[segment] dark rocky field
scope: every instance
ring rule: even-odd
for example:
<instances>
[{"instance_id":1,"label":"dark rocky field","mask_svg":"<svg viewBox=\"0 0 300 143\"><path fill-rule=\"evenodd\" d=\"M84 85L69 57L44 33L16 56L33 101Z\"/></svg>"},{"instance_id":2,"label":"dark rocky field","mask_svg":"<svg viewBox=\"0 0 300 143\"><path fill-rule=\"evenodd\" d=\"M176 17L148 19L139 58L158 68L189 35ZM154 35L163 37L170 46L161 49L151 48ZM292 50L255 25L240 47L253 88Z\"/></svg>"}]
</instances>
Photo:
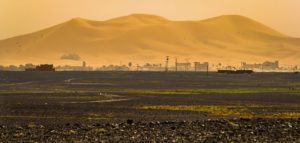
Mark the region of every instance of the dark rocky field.
<instances>
[{"instance_id":1,"label":"dark rocky field","mask_svg":"<svg viewBox=\"0 0 300 143\"><path fill-rule=\"evenodd\" d=\"M259 73L239 75L232 75L213 73L192 73L187 72L177 73L147 72L0 72L0 142L137 142L244 142L300 142L300 75L291 73Z\"/></svg>"}]
</instances>

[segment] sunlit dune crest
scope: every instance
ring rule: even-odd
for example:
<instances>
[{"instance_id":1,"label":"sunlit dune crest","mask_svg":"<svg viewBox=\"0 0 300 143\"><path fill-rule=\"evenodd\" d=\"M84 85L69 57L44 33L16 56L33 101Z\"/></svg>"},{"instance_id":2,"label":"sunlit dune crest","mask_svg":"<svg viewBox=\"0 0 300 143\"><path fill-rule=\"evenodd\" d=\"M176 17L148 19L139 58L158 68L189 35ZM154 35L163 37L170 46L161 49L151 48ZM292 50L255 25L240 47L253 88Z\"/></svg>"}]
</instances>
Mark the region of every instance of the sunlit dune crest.
<instances>
[{"instance_id":1,"label":"sunlit dune crest","mask_svg":"<svg viewBox=\"0 0 300 143\"><path fill-rule=\"evenodd\" d=\"M249 62L260 62L266 60L278 60L282 63L287 64L295 64L300 63L300 39L288 36L274 30L256 21L243 16L233 15L226 15L198 21L172 21L159 16L143 14L134 14L127 16L121 17L104 21L96 21L79 18L75 18L61 24L36 32L3 40L0 41L0 64L6 65L11 64L38 63L51 63L56 65L73 64L80 64L80 62L72 60L61 60L62 55L73 53L78 54L82 60L87 61L89 65L96 66L104 64L114 64L131 62L138 63L163 63L166 56L177 57L183 60L187 59L195 61L208 61L214 63L222 62L229 64L238 64L242 61Z\"/></svg>"}]
</instances>

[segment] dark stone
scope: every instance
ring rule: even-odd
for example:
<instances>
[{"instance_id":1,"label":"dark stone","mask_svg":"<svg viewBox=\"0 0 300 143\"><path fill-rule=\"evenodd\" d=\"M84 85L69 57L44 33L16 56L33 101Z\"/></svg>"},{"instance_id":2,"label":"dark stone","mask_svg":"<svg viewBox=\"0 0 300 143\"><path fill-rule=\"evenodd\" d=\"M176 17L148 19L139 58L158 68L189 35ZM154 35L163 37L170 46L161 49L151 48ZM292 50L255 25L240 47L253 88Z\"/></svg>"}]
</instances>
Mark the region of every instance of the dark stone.
<instances>
[{"instance_id":1,"label":"dark stone","mask_svg":"<svg viewBox=\"0 0 300 143\"><path fill-rule=\"evenodd\" d=\"M135 122L131 119L128 119L127 122L127 124L131 125Z\"/></svg>"},{"instance_id":2,"label":"dark stone","mask_svg":"<svg viewBox=\"0 0 300 143\"><path fill-rule=\"evenodd\" d=\"M73 125L76 127L80 127L80 124L76 123Z\"/></svg>"},{"instance_id":3,"label":"dark stone","mask_svg":"<svg viewBox=\"0 0 300 143\"><path fill-rule=\"evenodd\" d=\"M252 119L246 118L240 118L241 121L250 121Z\"/></svg>"}]
</instances>

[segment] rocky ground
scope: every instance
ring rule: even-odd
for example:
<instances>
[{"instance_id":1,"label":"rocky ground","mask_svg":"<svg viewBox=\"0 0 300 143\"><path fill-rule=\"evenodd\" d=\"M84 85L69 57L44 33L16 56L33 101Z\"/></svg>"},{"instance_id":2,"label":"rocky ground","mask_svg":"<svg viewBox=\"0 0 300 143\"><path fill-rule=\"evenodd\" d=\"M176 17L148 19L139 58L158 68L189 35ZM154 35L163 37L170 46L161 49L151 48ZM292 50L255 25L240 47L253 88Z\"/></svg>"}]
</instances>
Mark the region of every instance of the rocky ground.
<instances>
[{"instance_id":1,"label":"rocky ground","mask_svg":"<svg viewBox=\"0 0 300 143\"><path fill-rule=\"evenodd\" d=\"M1 124L0 129L1 135L0 142L79 142L300 142L300 119L234 119L230 120L222 119L216 120L188 121L170 122L172 121L140 122L136 122L133 120L127 120L127 122L121 123L99 123L89 125L87 124L77 124L75 123L56 126L47 126L31 124L20 126L14 126L8 127Z\"/></svg>"},{"instance_id":2,"label":"rocky ground","mask_svg":"<svg viewBox=\"0 0 300 143\"><path fill-rule=\"evenodd\" d=\"M123 72L0 72L0 143L19 142L122 142L272 142L300 142L300 85L300 74L282 73L260 73L240 75L232 75L213 73L195 73Z\"/></svg>"}]
</instances>

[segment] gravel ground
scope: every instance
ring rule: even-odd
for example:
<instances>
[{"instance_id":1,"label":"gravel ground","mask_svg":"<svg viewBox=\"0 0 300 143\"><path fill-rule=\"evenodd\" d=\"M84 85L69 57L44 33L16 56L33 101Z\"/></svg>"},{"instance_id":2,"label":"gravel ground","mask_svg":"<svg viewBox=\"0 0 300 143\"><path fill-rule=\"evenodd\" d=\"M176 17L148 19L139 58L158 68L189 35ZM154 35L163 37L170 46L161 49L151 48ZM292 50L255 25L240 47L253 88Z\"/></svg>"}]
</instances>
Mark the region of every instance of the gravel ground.
<instances>
[{"instance_id":1,"label":"gravel ground","mask_svg":"<svg viewBox=\"0 0 300 143\"><path fill-rule=\"evenodd\" d=\"M260 73L237 75L232 75L213 73L190 73L184 72L180 73L150 72L4 72L0 72L0 143L21 142L118 142L272 142L300 142L300 119L234 119L210 114L203 112L156 110L147 110L135 108L141 106L157 106L164 105L181 106L185 105L190 106L208 105L213 106L233 106L250 105L256 107L249 109L253 114L272 113L299 113L300 93L300 75L288 73ZM197 89L238 90L243 88L256 90L261 88L274 89L288 89L287 92L252 92L240 94L232 93L167 94L152 94L128 93L128 89L152 90L165 89L169 90L186 89ZM122 91L117 98L99 94L102 90L107 91L116 89Z\"/></svg>"},{"instance_id":2,"label":"gravel ground","mask_svg":"<svg viewBox=\"0 0 300 143\"><path fill-rule=\"evenodd\" d=\"M173 121L140 122L136 122L132 120L128 120L122 123L112 123L84 124L76 124L76 123L57 126L47 126L30 124L21 126L13 126L9 127L2 125L0 127L1 136L0 141L4 143L9 142L273 142L300 142L300 119L234 119L230 120L222 119L216 120L190 121L171 122Z\"/></svg>"}]
</instances>

